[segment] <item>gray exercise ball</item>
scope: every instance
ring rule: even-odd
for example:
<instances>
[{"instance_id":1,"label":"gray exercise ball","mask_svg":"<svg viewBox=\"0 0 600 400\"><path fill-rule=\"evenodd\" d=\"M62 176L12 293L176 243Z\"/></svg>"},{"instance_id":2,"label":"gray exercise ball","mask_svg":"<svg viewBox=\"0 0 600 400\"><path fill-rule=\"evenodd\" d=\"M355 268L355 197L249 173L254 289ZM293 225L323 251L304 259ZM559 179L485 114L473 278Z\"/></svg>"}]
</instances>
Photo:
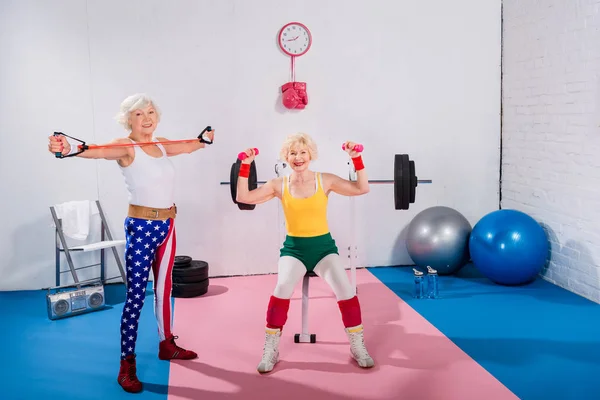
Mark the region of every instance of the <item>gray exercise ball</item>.
<instances>
[{"instance_id":1,"label":"gray exercise ball","mask_svg":"<svg viewBox=\"0 0 600 400\"><path fill-rule=\"evenodd\" d=\"M451 208L443 206L436 206L424 210L417 214L409 225L407 233L407 250L414 263L419 267L425 269L428 265L437 270L439 275L446 275L453 274L462 268L470 259L468 243L472 228L468 220L459 212Z\"/></svg>"}]
</instances>

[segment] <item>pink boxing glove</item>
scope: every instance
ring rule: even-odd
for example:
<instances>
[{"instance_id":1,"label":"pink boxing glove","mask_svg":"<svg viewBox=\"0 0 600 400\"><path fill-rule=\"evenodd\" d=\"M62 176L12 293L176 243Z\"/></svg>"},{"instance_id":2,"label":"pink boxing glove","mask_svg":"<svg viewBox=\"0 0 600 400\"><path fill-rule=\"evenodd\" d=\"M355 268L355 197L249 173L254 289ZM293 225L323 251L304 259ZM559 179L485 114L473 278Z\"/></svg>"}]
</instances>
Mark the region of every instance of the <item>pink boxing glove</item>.
<instances>
[{"instance_id":1,"label":"pink boxing glove","mask_svg":"<svg viewBox=\"0 0 600 400\"><path fill-rule=\"evenodd\" d=\"M294 82L293 86L301 100L301 103L296 106L297 109L304 109L305 107L308 103L308 98L306 90L306 83L304 82Z\"/></svg>"},{"instance_id":2,"label":"pink boxing glove","mask_svg":"<svg viewBox=\"0 0 600 400\"><path fill-rule=\"evenodd\" d=\"M293 87L293 82L288 82L281 87L282 97L282 102L284 106L288 109L294 109L300 104L302 104L302 101L296 90Z\"/></svg>"}]
</instances>

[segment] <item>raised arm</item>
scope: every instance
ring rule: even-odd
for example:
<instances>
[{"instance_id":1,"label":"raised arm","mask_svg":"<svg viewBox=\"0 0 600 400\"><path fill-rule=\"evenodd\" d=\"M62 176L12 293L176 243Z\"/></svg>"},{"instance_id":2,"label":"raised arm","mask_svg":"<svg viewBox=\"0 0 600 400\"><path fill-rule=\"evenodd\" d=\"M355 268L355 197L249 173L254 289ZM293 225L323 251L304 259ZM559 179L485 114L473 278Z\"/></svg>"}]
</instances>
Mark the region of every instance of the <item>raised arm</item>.
<instances>
[{"instance_id":1,"label":"raised arm","mask_svg":"<svg viewBox=\"0 0 600 400\"><path fill-rule=\"evenodd\" d=\"M245 151L246 157L242 161L237 182L237 192L236 201L245 204L260 204L272 199L277 196L276 188L281 178L276 178L268 181L263 185L253 190L248 189L250 166L256 155L254 149L248 149Z\"/></svg>"},{"instance_id":2,"label":"raised arm","mask_svg":"<svg viewBox=\"0 0 600 400\"><path fill-rule=\"evenodd\" d=\"M361 153L355 150L356 144L352 142L346 142L344 145L344 149L350 156L357 174L357 181L351 181L329 173L323 173L324 189L327 193L331 192L346 196L356 196L368 193L370 189L366 170L363 163Z\"/></svg>"},{"instance_id":3,"label":"raised arm","mask_svg":"<svg viewBox=\"0 0 600 400\"><path fill-rule=\"evenodd\" d=\"M76 155L76 157L94 159L120 160L130 156L130 147L111 147L109 148L88 149ZM70 143L68 142L66 137L62 135L55 136L54 134L49 137L49 151L54 154L57 153L61 153L65 156L70 154L72 149L76 153L77 149L73 149ZM131 143L127 138L118 138L108 143L110 144ZM95 145L89 144L90 147Z\"/></svg>"},{"instance_id":4,"label":"raised arm","mask_svg":"<svg viewBox=\"0 0 600 400\"><path fill-rule=\"evenodd\" d=\"M205 148L207 144L206 141L207 139L211 144L214 139L214 130L205 130L201 135L205 142L199 140L180 143L171 143L165 146L167 156L174 156L182 154L187 154L192 153L200 149ZM168 141L168 139L161 137L157 137L156 139L162 142Z\"/></svg>"}]
</instances>

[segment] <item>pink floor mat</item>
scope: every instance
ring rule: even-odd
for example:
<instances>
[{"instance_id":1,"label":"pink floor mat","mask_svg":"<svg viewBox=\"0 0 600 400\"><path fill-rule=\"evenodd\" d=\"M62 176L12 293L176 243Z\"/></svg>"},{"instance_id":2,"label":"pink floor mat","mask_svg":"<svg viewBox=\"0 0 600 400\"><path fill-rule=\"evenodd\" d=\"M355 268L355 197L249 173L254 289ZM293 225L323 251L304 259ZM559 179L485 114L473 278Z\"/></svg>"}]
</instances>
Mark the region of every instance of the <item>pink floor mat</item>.
<instances>
[{"instance_id":1,"label":"pink floor mat","mask_svg":"<svg viewBox=\"0 0 600 400\"><path fill-rule=\"evenodd\" d=\"M349 347L335 298L325 282L319 277L310 279L309 331L317 335L317 344L296 344L293 340L294 334L301 332L301 282L297 287L290 306L289 316L280 344L280 361L271 373L262 375L255 371L262 354L266 308L277 278L273 275L211 279L209 291L205 296L189 299L176 299L174 319L174 333L179 336L178 344L198 352L200 358L190 361L175 361L171 363L169 383L169 399L300 399L304 400L329 399L410 399L479 400L518 399L515 395L366 270L357 270L358 295L362 306L366 345L376 365L368 370L359 368L349 355Z\"/></svg>"}]
</instances>

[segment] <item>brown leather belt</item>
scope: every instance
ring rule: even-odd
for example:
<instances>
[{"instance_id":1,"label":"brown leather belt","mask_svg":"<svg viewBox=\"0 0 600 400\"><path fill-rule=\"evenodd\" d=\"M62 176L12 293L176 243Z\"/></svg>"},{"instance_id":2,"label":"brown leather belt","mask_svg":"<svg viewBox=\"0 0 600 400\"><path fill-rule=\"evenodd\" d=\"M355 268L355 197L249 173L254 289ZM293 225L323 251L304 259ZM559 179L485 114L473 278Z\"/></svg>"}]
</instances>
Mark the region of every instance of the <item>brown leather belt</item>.
<instances>
[{"instance_id":1,"label":"brown leather belt","mask_svg":"<svg viewBox=\"0 0 600 400\"><path fill-rule=\"evenodd\" d=\"M170 218L175 218L177 212L177 208L174 204L172 207L166 209L164 208L154 208L129 204L128 216L134 218L139 218L153 220L164 220Z\"/></svg>"}]
</instances>

